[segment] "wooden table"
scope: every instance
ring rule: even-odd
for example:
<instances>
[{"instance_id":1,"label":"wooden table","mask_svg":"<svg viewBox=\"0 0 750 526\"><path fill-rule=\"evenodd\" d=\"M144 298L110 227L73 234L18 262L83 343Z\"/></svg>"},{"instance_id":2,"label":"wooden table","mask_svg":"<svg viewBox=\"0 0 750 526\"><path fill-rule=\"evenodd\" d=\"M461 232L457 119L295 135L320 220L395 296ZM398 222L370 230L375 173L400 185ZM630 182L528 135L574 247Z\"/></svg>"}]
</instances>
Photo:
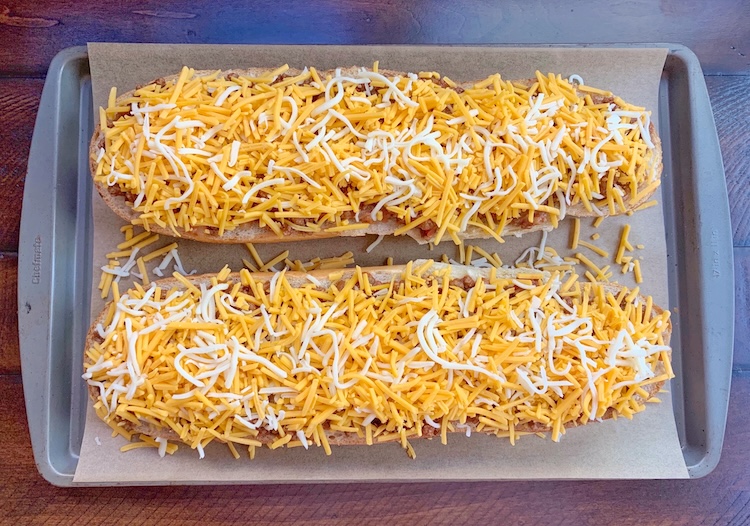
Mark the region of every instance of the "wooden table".
<instances>
[{"instance_id":1,"label":"wooden table","mask_svg":"<svg viewBox=\"0 0 750 526\"><path fill-rule=\"evenodd\" d=\"M448 3L424 1L401 5L397 2L324 0L314 12L300 5L275 6L273 2L226 3L163 1L153 6L121 1L116 8L97 3L40 0L29 6L13 1L0 6L0 196L0 331L0 426L4 439L0 448L0 523L70 523L107 521L117 523L306 522L324 524L361 522L460 523L469 522L498 523L503 517L521 524L561 523L622 524L744 524L750 521L750 425L747 408L750 404L750 255L750 107L745 98L750 89L750 76L707 76L723 153L732 212L737 284L735 365L726 439L721 463L711 475L696 481L562 482L275 486L63 489L52 487L38 475L30 446L20 374L16 305L18 233L25 169L35 116L49 60L59 49L93 40L187 42L315 43L489 43L499 41L532 42L550 40L544 35L553 34L562 42L583 41L580 31L588 31L589 41L681 41L695 48L708 72L750 72L746 46L750 43L750 9L741 1L719 0L705 10L699 0L625 3L618 11L617 23L626 29L624 38L612 38L605 12L599 19L585 18L591 2L579 0L541 8L542 28L518 31L520 1L490 6L471 0Z\"/></svg>"}]
</instances>

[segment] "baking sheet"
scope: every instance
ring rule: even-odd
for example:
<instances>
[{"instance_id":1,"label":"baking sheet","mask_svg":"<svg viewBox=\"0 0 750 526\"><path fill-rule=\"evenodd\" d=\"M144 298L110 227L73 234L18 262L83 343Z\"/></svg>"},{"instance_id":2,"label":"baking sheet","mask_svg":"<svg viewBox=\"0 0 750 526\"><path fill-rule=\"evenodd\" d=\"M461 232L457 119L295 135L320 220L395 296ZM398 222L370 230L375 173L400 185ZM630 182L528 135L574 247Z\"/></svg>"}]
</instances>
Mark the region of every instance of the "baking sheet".
<instances>
[{"instance_id":1,"label":"baking sheet","mask_svg":"<svg viewBox=\"0 0 750 526\"><path fill-rule=\"evenodd\" d=\"M436 441L413 441L417 459L408 462L401 447L393 443L374 447L335 448L330 458L321 450L259 450L254 461L234 460L223 445L211 443L205 459L198 462L196 453L183 445L175 455L161 460L150 448L120 454L121 438L109 439L110 429L88 410L81 452L74 482L137 482L166 483L376 480L447 480L557 478L687 478L687 469L679 446L669 392L661 393L662 404L653 404L631 422L621 419L570 430L559 444L526 436L514 447L491 436L451 436L447 447ZM667 49L497 48L377 47L209 46L89 44L95 108L106 103L107 92L114 84L120 93L158 77L177 72L184 65L204 69L289 65L297 68L312 64L321 69L354 64L369 65L378 58L383 68L408 71L437 70L457 80L473 80L500 71L504 78L528 78L537 70L581 75L587 84L611 90L629 102L650 108L656 121L657 91ZM622 224L631 223L631 244L645 243L646 249L638 251L645 278L641 288L663 306L668 305L666 255L662 205L625 217L609 218L594 230L589 219L581 221L581 239L586 240L596 231L602 236L594 243L614 254ZM376 238L369 236L287 244L257 245L264 260L288 248L292 259L334 256L351 249L359 265L379 265L390 255L396 264L420 257L439 258L443 252L457 259L457 249L449 240L430 251L407 237L387 238L369 255L363 250ZM248 254L243 246L218 246L180 240L180 253L185 269L213 273L228 264L237 271ZM105 254L113 249L123 224L94 192L94 269L106 264ZM470 242L498 254L508 265L527 247L539 244L540 233L517 238L509 237L502 245L493 240ZM568 256L569 220L548 236L548 245ZM92 291L92 313L97 314L103 305L97 289ZM615 267L616 280L633 287L632 274L623 277ZM601 265L612 262L586 252L586 256ZM165 237L159 245L173 241Z\"/></svg>"}]
</instances>

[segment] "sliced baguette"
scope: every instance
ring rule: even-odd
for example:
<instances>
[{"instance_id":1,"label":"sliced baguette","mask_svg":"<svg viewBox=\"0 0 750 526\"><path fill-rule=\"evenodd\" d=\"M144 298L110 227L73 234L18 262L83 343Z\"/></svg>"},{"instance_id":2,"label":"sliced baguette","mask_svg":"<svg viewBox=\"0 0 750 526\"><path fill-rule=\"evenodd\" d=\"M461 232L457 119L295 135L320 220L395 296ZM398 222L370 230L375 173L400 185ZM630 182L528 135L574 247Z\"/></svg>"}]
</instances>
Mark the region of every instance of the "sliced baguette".
<instances>
[{"instance_id":1,"label":"sliced baguette","mask_svg":"<svg viewBox=\"0 0 750 526\"><path fill-rule=\"evenodd\" d=\"M216 228L197 227L187 231L180 228L176 230L180 237L211 243L270 243L319 239L335 237L356 237L370 234L381 235L392 235L402 224L393 219L370 224L369 228L335 233L325 232L302 232L294 230L281 237L269 229L262 227L257 223L246 223L226 232L220 238ZM105 202L119 217L128 222L138 219L140 214L133 209L131 204L120 191L101 182L94 181L94 185ZM652 121L649 128L654 147L644 160L653 179L660 179L662 170L662 155L661 142ZM551 230L552 226L546 213L537 213L533 224L508 224L502 235L520 235L541 230ZM104 136L98 124L91 139L89 155L92 177L96 170L96 156ZM249 68L244 70L236 69L222 71L221 75L261 76L269 70L265 68ZM567 215L574 217L595 217L596 213L588 210L581 202L567 208ZM469 226L459 237L464 240L490 238L489 234L480 228ZM175 232L171 228L150 224L150 230L158 234L174 236ZM413 229L405 233L422 244L428 243L431 239L424 238L418 229ZM653 193L644 194L637 202L627 201L628 211L635 209L649 199ZM612 98L597 94L589 94L596 104L610 101ZM386 76L406 75L406 73L389 70L379 70ZM193 78L214 73L211 69L195 71ZM118 102L133 96L136 90L132 90L117 97ZM460 87L469 88L479 81L475 80L459 83ZM343 73L356 74L358 67L341 68ZM180 75L171 75L154 81L173 81ZM537 79L515 81L530 87ZM291 69L286 74L293 75L301 74L301 70ZM319 72L323 75L334 74L333 70ZM643 190L645 184L638 188ZM608 210L603 211L608 216Z\"/></svg>"},{"instance_id":2,"label":"sliced baguette","mask_svg":"<svg viewBox=\"0 0 750 526\"><path fill-rule=\"evenodd\" d=\"M449 268L451 280L462 280L468 277L475 281L480 277L489 279L490 269L438 263L434 263L429 272L435 272ZM143 421L138 425L124 419L118 419L119 424L129 432L142 433L153 438L161 438L171 440L179 440L179 436L171 429L164 427L158 427ZM307 273L290 271L284 275L292 287L309 285L308 275L317 279L324 288L331 285L331 274L342 272L335 270L318 270ZM405 266L392 266L361 269L369 274L374 282L387 283L403 275ZM357 434L327 429L326 436L331 445L365 445L365 440ZM110 304L108 304L93 323L87 335L85 346L86 350L102 341L95 328L97 324L105 321ZM551 432L550 428L539 423L527 423L516 426L516 431L524 433ZM665 382L656 382L641 387L649 396L644 397L637 394L633 397L640 402L644 402L658 393ZM175 278L165 278L156 283L164 290L176 289L185 290L184 284ZM269 444L278 439L279 434L260 428L257 440L264 444ZM521 273L528 275L529 269L502 269L495 271L498 278L512 278ZM191 283L197 286L204 285L210 287L213 274L188 277ZM439 436L439 430L424 423L422 430L422 438L430 439ZM623 287L615 283L602 284L606 291L617 296ZM258 282L269 282L275 273L253 273L253 278ZM669 345L672 330L671 323L667 323L663 329L663 337L665 345ZM567 423L564 427L569 428L590 423L581 416L580 420ZM95 402L99 399L99 389L89 385L90 398ZM345 269L340 278L337 274L336 279L348 279L354 275L356 269ZM241 282L239 273L232 273L225 282L233 284ZM664 362L660 360L655 371L656 376L662 375L667 370ZM467 424L473 432L481 432L476 429L478 420L468 419ZM654 316L660 315L664 310L654 304L652 311ZM613 418L615 411L611 408L604 414L603 419ZM85 354L84 369L93 364ZM426 260L417 260L413 264L416 268ZM549 274L545 272L539 272L540 277L548 278ZM640 304L645 304L646 298L639 295Z\"/></svg>"}]
</instances>

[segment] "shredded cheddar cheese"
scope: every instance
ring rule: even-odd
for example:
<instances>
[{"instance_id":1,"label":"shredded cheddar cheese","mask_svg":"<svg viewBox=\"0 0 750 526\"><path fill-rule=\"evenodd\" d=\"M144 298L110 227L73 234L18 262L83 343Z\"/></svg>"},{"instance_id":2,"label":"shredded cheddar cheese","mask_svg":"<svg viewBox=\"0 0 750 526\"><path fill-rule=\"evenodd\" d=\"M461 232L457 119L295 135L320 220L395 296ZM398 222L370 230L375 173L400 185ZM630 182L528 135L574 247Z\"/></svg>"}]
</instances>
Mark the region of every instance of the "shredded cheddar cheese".
<instances>
[{"instance_id":1,"label":"shredded cheddar cheese","mask_svg":"<svg viewBox=\"0 0 750 526\"><path fill-rule=\"evenodd\" d=\"M186 275L195 274L195 270L188 272L183 268L177 248L178 244L174 242L145 254L140 252L159 240L160 236L146 231L135 234L133 225L126 225L120 229L126 240L117 245L117 251L106 254L109 263L101 268L102 272L98 286L101 291L101 298L106 299L116 288L121 279L133 276L140 280L143 286L148 286L150 282L146 264L152 260L163 256L162 262L151 271L154 275L163 277L165 269L172 263L174 270ZM120 263L120 258L127 258L125 263Z\"/></svg>"},{"instance_id":2,"label":"shredded cheddar cheese","mask_svg":"<svg viewBox=\"0 0 750 526\"><path fill-rule=\"evenodd\" d=\"M609 257L609 253L605 250L599 247L585 241L581 240L577 243L602 257L607 258Z\"/></svg>"},{"instance_id":3,"label":"shredded cheddar cheese","mask_svg":"<svg viewBox=\"0 0 750 526\"><path fill-rule=\"evenodd\" d=\"M450 266L416 260L386 282L360 268L331 273L329 283L284 271L264 278L244 270L231 276L228 267L198 287L176 273L183 286L168 289L155 282L146 288L136 284L109 307L97 330L99 337L86 352L84 377L96 393L96 413L125 436L145 425L163 429L202 454L206 445L214 440L238 446L246 446L252 458L256 447L323 447L329 455L337 433L347 433L369 444L397 441L412 454L408 441L419 436L447 438L447 432L487 432L514 440L523 433L547 431L558 441L566 425L599 419L612 412L628 418L645 408L645 386L666 380L671 375L669 346L664 338L670 312L655 309L650 298L642 302L636 290L623 289L616 296L601 284L579 283L575 275L563 282L558 274L529 269L506 278L496 268L471 270L473 278L451 279ZM126 447L160 447L162 455L173 447L147 438Z\"/></svg>"},{"instance_id":4,"label":"shredded cheddar cheese","mask_svg":"<svg viewBox=\"0 0 750 526\"><path fill-rule=\"evenodd\" d=\"M574 250L578 247L580 234L580 218L574 218L573 227L571 232L570 245L570 250Z\"/></svg>"},{"instance_id":5,"label":"shredded cheddar cheese","mask_svg":"<svg viewBox=\"0 0 750 526\"><path fill-rule=\"evenodd\" d=\"M633 269L636 283L640 285L643 281L642 273L641 271L640 260L636 259L633 262Z\"/></svg>"},{"instance_id":6,"label":"shredded cheddar cheese","mask_svg":"<svg viewBox=\"0 0 750 526\"><path fill-rule=\"evenodd\" d=\"M647 209L657 205L659 203L655 200L651 200L642 204L636 208L636 211L639 211Z\"/></svg>"},{"instance_id":7,"label":"shredded cheddar cheese","mask_svg":"<svg viewBox=\"0 0 750 526\"><path fill-rule=\"evenodd\" d=\"M153 225L179 232L214 228L219 235L249 223L283 236L286 232L334 232L356 235L373 222L391 218L401 225L396 231L438 243L447 237L458 243L460 234L472 228L500 240L506 227L542 221L556 227L570 206L580 205L600 215L625 213L627 203L652 191L660 184L647 159L655 147L650 134L650 113L598 89L571 83L557 75L538 73L530 84L506 81L496 74L464 90L438 74L388 77L374 70L336 71L322 78L314 68L291 74L285 66L256 78L217 72L200 76L186 66L176 80L154 82L117 101L111 92L108 107L99 111L102 140L93 153L94 179L124 193L139 216L135 222L148 229Z\"/></svg>"}]
</instances>

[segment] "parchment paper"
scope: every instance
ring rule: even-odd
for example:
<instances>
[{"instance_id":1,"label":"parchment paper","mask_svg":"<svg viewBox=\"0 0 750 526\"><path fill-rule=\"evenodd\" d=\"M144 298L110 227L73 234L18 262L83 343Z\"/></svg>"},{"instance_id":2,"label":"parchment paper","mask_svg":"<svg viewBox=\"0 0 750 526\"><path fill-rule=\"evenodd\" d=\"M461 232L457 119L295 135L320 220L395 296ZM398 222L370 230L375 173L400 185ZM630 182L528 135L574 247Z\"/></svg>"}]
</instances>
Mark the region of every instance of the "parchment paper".
<instances>
[{"instance_id":1,"label":"parchment paper","mask_svg":"<svg viewBox=\"0 0 750 526\"><path fill-rule=\"evenodd\" d=\"M110 438L111 429L97 418L89 404L80 458L74 480L81 483L239 483L341 481L626 478L684 478L688 476L677 435L669 390L658 395L663 403L651 405L631 421L624 419L593 424L569 430L559 444L533 436L524 437L514 446L497 437L450 435L447 447L438 441L413 440L417 460L409 460L399 444L383 444L371 447L335 447L329 458L321 448L278 450L259 449L254 460L233 458L223 444L210 443L204 460L183 444L175 455L162 459L150 448L121 453L122 437ZM274 67L286 63L293 67L315 66L322 69L353 65L370 65L378 59L382 67L402 71L438 71L456 80L475 80L499 71L506 80L532 77L535 71L581 75L587 84L610 90L629 102L649 108L656 121L658 85L667 49L440 47L370 46L249 46L109 44L88 44L95 108L105 104L110 87L117 86L118 94L133 89L135 85L178 72L184 64L199 69L225 69L257 66ZM630 243L646 245L634 254L640 258L645 281L640 288L662 306L668 306L665 232L661 205L632 215L606 219L598 229L593 228L591 219L582 219L580 240L588 240L595 231L602 236L593 243L610 252L610 258L601 258L581 246L578 250L601 266L612 263L622 224L631 223ZM444 253L458 260L457 247L449 240L430 250L408 237L388 237L370 254L364 252L375 236L256 246L265 261L289 248L291 260L335 256L351 249L359 266L380 265L390 255L396 264L419 258L438 258ZM179 239L179 251L186 271L216 272L226 264L236 271L242 267L242 258L250 259L244 245L213 245ZM118 229L124 224L93 191L95 280L98 284L99 267L106 264L105 256L123 238ZM510 236L503 245L491 240L469 242L499 254L505 264L511 264L526 247L540 244L540 232L517 238ZM548 237L548 244L562 255L572 255L567 246L572 220L567 220ZM104 306L98 290L92 290L92 317ZM634 287L632 274L622 275L615 264L615 280ZM167 245L173 239L164 237L157 246Z\"/></svg>"}]
</instances>

